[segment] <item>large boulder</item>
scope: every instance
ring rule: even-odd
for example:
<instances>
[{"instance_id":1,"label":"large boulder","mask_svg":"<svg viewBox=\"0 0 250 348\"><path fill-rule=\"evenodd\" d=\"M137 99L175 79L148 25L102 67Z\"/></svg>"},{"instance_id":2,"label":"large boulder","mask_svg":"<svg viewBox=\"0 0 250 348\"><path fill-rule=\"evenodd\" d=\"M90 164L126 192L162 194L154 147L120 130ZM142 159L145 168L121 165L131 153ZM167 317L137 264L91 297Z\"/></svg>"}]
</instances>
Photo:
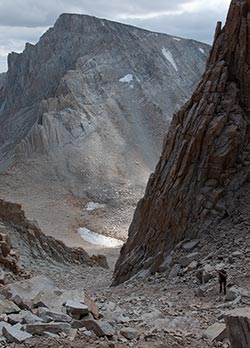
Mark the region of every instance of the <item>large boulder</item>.
<instances>
[{"instance_id":1,"label":"large boulder","mask_svg":"<svg viewBox=\"0 0 250 348\"><path fill-rule=\"evenodd\" d=\"M250 307L244 307L246 308L241 308L233 310L226 312L224 316L228 332L231 345L232 348L249 348L250 346Z\"/></svg>"},{"instance_id":2,"label":"large boulder","mask_svg":"<svg viewBox=\"0 0 250 348\"><path fill-rule=\"evenodd\" d=\"M33 300L40 294L45 292L54 290L58 290L54 283L50 278L43 276L36 276L32 278L27 280L19 281L13 283L5 286L0 289L0 293L10 300L14 302L22 308L29 308L33 306Z\"/></svg>"},{"instance_id":3,"label":"large boulder","mask_svg":"<svg viewBox=\"0 0 250 348\"><path fill-rule=\"evenodd\" d=\"M27 339L32 337L32 335L20 329L19 327L15 326L4 326L2 330L3 331L3 335L7 338L9 342L13 342L19 344L23 342Z\"/></svg>"},{"instance_id":4,"label":"large boulder","mask_svg":"<svg viewBox=\"0 0 250 348\"><path fill-rule=\"evenodd\" d=\"M214 324L210 326L204 331L203 336L205 338L211 341L223 341L226 337L227 339L227 334L226 325L223 323L214 323Z\"/></svg>"}]
</instances>

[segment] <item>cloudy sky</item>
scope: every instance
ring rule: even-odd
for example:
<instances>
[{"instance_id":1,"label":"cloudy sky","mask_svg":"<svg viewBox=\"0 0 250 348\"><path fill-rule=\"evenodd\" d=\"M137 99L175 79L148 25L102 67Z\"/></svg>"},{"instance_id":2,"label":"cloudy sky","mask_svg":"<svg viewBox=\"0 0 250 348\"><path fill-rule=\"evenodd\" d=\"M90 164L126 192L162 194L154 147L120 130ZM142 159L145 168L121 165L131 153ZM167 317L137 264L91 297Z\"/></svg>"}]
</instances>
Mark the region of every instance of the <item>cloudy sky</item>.
<instances>
[{"instance_id":1,"label":"cloudy sky","mask_svg":"<svg viewBox=\"0 0 250 348\"><path fill-rule=\"evenodd\" d=\"M36 43L43 32L53 25L58 16L62 13L76 13L92 15L124 23L130 24L151 30L171 34L177 36L196 39L211 44L217 20L225 21L226 14L231 0L41 0L0 0L0 72L8 70L6 60L8 53L12 51L19 52L23 51L26 42Z\"/></svg>"}]
</instances>

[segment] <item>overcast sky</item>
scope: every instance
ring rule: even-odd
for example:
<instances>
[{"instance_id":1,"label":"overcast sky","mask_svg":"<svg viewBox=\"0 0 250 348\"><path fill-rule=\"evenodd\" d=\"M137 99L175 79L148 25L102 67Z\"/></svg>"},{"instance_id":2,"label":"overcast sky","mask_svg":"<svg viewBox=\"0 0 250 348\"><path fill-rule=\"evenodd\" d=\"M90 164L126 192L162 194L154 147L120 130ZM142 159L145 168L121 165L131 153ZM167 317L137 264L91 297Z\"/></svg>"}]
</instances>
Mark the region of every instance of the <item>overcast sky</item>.
<instances>
[{"instance_id":1,"label":"overcast sky","mask_svg":"<svg viewBox=\"0 0 250 348\"><path fill-rule=\"evenodd\" d=\"M12 51L19 52L23 51L26 42L36 43L43 32L53 25L58 16L62 13L75 13L92 15L133 25L155 31L182 37L191 38L208 43L212 43L215 26L218 20L225 21L226 14L231 0L41 0L0 0L0 72L8 70L6 60L8 53Z\"/></svg>"}]
</instances>

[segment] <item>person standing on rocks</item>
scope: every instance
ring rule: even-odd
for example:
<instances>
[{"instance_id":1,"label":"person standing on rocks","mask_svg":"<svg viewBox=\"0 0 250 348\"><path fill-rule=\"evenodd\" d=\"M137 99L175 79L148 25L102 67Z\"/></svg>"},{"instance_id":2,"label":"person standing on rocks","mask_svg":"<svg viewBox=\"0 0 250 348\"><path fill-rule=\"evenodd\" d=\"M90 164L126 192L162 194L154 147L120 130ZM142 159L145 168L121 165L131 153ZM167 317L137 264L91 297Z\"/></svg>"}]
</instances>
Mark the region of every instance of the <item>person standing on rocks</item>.
<instances>
[{"instance_id":1,"label":"person standing on rocks","mask_svg":"<svg viewBox=\"0 0 250 348\"><path fill-rule=\"evenodd\" d=\"M220 293L222 292L222 288L223 288L224 294L225 296L226 294L227 273L226 270L222 269L218 271L219 279L220 289Z\"/></svg>"}]
</instances>

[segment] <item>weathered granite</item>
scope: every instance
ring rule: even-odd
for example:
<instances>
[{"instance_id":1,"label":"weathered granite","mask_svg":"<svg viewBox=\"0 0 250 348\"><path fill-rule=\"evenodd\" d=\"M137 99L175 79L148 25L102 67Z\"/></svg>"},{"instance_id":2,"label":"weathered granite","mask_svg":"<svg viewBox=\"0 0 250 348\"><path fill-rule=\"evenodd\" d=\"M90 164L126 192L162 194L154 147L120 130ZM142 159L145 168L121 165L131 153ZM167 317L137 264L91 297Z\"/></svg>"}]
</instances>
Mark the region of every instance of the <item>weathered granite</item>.
<instances>
[{"instance_id":1,"label":"weathered granite","mask_svg":"<svg viewBox=\"0 0 250 348\"><path fill-rule=\"evenodd\" d=\"M214 42L203 78L190 100L174 116L168 134L165 140L161 157L154 173L149 180L144 198L139 202L130 228L128 241L123 247L114 271L114 284L124 282L143 268L144 262L150 258L153 269L160 256L166 256L177 243L186 238L195 238L216 218L223 217L233 209L234 193L249 179L250 151L250 81L249 77L250 37L250 0L233 0L230 7L226 23L222 30L220 22L217 26Z\"/></svg>"}]
</instances>

